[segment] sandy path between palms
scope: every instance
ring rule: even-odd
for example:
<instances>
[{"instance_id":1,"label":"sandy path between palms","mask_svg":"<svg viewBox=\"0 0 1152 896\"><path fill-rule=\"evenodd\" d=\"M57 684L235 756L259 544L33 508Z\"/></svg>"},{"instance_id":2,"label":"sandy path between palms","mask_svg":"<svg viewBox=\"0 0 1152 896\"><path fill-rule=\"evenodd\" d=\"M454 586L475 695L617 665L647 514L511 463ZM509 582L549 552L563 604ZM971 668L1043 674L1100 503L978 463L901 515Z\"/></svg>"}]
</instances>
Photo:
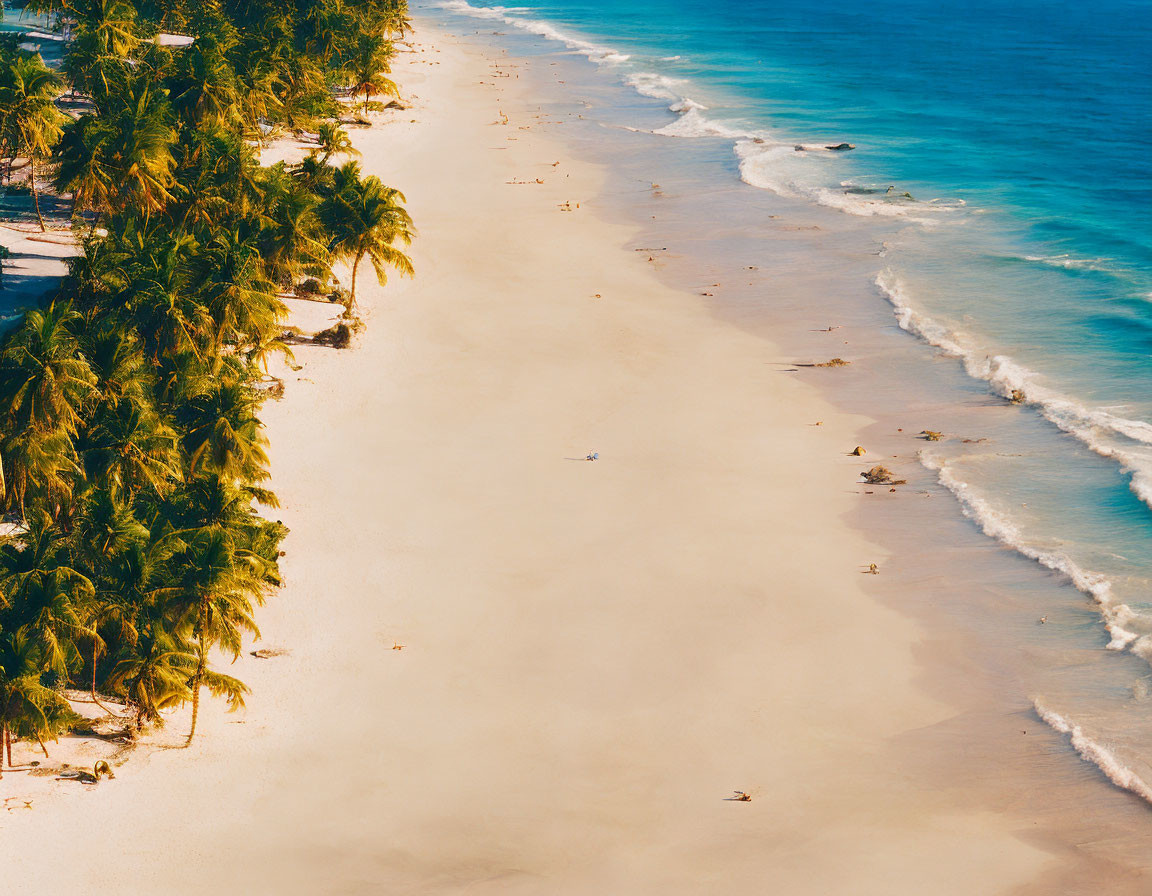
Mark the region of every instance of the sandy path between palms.
<instances>
[{"instance_id":1,"label":"sandy path between palms","mask_svg":"<svg viewBox=\"0 0 1152 896\"><path fill-rule=\"evenodd\" d=\"M799 379L778 373L773 346L707 316L693 296L661 287L638 254L623 249L629 231L597 216L598 170L567 157L559 125L542 134L519 87L482 85L489 61L450 38L425 32L395 71L416 107L356 136L366 170L405 190L420 230L416 281L363 288L370 326L353 352L301 348L286 399L266 408L287 541L286 586L262 613L263 644L291 651L270 661L244 656L234 670L254 688L247 710L233 717L212 705L196 746L133 759L112 782L0 821L5 884L17 892L663 894L960 894L1004 892L1042 872L1049 857L1015 837L1008 819L958 811L915 789L892 757L895 737L951 714L915 688L917 629L866 593L884 582L859 571L886 558L844 523L861 462L845 456L864 421L840 415ZM736 788L753 794L751 803L724 801Z\"/></svg>"}]
</instances>

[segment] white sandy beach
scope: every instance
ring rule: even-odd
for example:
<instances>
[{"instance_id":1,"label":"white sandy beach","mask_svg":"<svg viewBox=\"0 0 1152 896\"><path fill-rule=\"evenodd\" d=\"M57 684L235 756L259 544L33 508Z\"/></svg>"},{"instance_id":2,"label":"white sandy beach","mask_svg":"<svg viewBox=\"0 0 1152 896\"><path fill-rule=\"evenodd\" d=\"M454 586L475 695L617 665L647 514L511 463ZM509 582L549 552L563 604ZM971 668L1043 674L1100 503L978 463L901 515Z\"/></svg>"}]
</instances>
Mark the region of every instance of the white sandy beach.
<instances>
[{"instance_id":1,"label":"white sandy beach","mask_svg":"<svg viewBox=\"0 0 1152 896\"><path fill-rule=\"evenodd\" d=\"M1053 868L1055 858L1025 838L1027 819L960 808L947 780L926 794L900 762L899 737L956 713L923 692L924 632L880 603L888 558L843 520L859 498L854 484L872 459L847 457L867 420L844 417L801 378L778 372L788 353L707 315L694 294L661 286L642 255L623 248L630 232L597 212L602 171L568 157L559 126L539 127L534 104L514 78L491 79L491 59L426 29L393 73L414 106L353 134L365 170L402 189L418 227L415 281L361 279L368 326L352 351L300 347L285 399L265 407L286 541L285 586L261 613L262 646L289 651L271 660L244 656L233 671L253 687L246 710L233 716L211 703L194 747L139 753L110 780L86 792L38 789L32 809L0 816L0 858L8 891L50 893L918 894L939 896L1025 892ZM25 785L9 772L4 795ZM753 801L726 801L738 789Z\"/></svg>"}]
</instances>

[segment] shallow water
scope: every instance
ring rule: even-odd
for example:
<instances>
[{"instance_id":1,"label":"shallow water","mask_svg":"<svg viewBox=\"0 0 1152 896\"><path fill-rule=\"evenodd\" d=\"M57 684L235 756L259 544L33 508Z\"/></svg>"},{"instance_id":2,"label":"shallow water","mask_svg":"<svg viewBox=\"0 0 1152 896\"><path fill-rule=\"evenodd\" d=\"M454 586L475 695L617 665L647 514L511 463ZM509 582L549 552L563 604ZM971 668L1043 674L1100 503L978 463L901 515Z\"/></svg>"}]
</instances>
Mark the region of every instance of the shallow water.
<instances>
[{"instance_id":1,"label":"shallow water","mask_svg":"<svg viewBox=\"0 0 1152 896\"><path fill-rule=\"evenodd\" d=\"M1146 200L1152 169L1139 142L1152 132L1149 20L1137 4L1108 3L1089 12L987 4L967 10L910 0L858 14L846 1L822 5L819 21L791 4L526 4L513 10L449 2L416 4L428 19L532 62L513 76L534 77L542 115L586 156L611 164L605 203L639 228L634 244L661 275L699 294L717 314L767 336L792 354L764 361L824 386L841 405L878 421L867 433L868 452L911 481L901 492L865 495L857 520L896 553L883 587L894 606L947 628L960 676L929 685L973 710L919 739L961 738L969 764L962 790L1064 826L1064 837L1093 839L1102 861L1128 861L1140 851L1152 778L1152 597L1152 374L1145 360L1152 338L1152 206ZM853 361L846 371L792 367L835 356ZM858 149L832 153L818 148L847 141ZM929 428L946 434L936 443L918 437Z\"/></svg>"}]
</instances>

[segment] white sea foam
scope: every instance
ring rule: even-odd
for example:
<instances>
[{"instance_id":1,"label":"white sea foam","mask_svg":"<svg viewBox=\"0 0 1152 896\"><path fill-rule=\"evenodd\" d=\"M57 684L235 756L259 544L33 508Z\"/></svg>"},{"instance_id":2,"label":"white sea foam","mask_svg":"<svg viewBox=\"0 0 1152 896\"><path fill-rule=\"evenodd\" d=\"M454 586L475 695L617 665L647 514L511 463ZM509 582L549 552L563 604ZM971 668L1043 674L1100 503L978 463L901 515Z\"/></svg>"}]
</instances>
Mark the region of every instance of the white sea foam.
<instances>
[{"instance_id":1,"label":"white sea foam","mask_svg":"<svg viewBox=\"0 0 1152 896\"><path fill-rule=\"evenodd\" d=\"M680 117L668 125L651 132L660 136L689 138L716 137L735 140L744 136L745 132L704 115L701 111L707 108L686 99L673 106L673 111L680 111Z\"/></svg>"},{"instance_id":2,"label":"white sea foam","mask_svg":"<svg viewBox=\"0 0 1152 896\"><path fill-rule=\"evenodd\" d=\"M625 79L625 83L641 95L658 99L665 99L674 101L669 105L669 111L681 114L693 111L700 112L706 111L708 107L680 93L679 87L686 82L682 79L676 79L660 74L646 71L632 74Z\"/></svg>"},{"instance_id":3,"label":"white sea foam","mask_svg":"<svg viewBox=\"0 0 1152 896\"><path fill-rule=\"evenodd\" d=\"M1061 552L1042 549L1029 543L1012 520L997 509L966 482L956 476L940 457L922 450L918 456L924 466L937 474L938 481L956 497L965 516L977 524L984 533L1047 568L1066 576L1078 590L1093 598L1100 610L1106 628L1111 638L1107 649L1124 650L1142 637L1124 626L1138 618L1129 606L1114 600L1111 581L1105 575L1085 570Z\"/></svg>"},{"instance_id":4,"label":"white sea foam","mask_svg":"<svg viewBox=\"0 0 1152 896\"><path fill-rule=\"evenodd\" d=\"M765 134L745 133L735 147L741 178L750 185L787 197L804 199L854 216L904 218L920 223L935 223L932 215L952 209L953 205L920 203L906 197L899 191L886 192L882 189L871 190L843 181L839 188L828 187L816 182L822 179L822 166L834 155L822 144L786 144L770 139Z\"/></svg>"},{"instance_id":5,"label":"white sea foam","mask_svg":"<svg viewBox=\"0 0 1152 896\"><path fill-rule=\"evenodd\" d=\"M635 73L626 78L625 83L644 96L661 99L678 100L682 98L677 89L678 85L685 83L680 79L674 79L658 73L644 71Z\"/></svg>"},{"instance_id":6,"label":"white sea foam","mask_svg":"<svg viewBox=\"0 0 1152 896\"><path fill-rule=\"evenodd\" d=\"M1080 726L1063 716L1043 706L1039 700L1034 700L1033 705L1038 716L1047 724L1058 732L1069 736L1071 744L1082 759L1097 766L1112 783L1139 796L1152 804L1152 787L1130 768L1123 764L1113 751L1087 736Z\"/></svg>"},{"instance_id":7,"label":"white sea foam","mask_svg":"<svg viewBox=\"0 0 1152 896\"><path fill-rule=\"evenodd\" d=\"M1078 438L1094 452L1117 462L1123 471L1130 476L1129 485L1134 494L1152 508L1152 457L1144 446L1152 446L1152 424L1118 415L1102 408L1087 407L1074 399L1042 384L1040 375L1006 355L989 355L970 345L967 339L914 308L903 282L889 269L876 276L875 283L892 304L900 327L961 360L968 374L989 383L995 393L1009 399L1022 397L1024 402L1037 408L1045 418L1062 430ZM1122 436L1140 444L1135 450L1119 447L1108 440L1108 433Z\"/></svg>"},{"instance_id":8,"label":"white sea foam","mask_svg":"<svg viewBox=\"0 0 1152 896\"><path fill-rule=\"evenodd\" d=\"M1026 261L1041 263L1050 266L1076 270L1104 270L1110 259L1104 258L1074 258L1067 254L1062 255L1044 256L1025 255L1021 257Z\"/></svg>"},{"instance_id":9,"label":"white sea foam","mask_svg":"<svg viewBox=\"0 0 1152 896\"><path fill-rule=\"evenodd\" d=\"M708 107L695 101L689 97L683 97L670 105L668 110L678 113L685 113L691 111L695 111L699 112L706 111Z\"/></svg>"},{"instance_id":10,"label":"white sea foam","mask_svg":"<svg viewBox=\"0 0 1152 896\"><path fill-rule=\"evenodd\" d=\"M620 53L611 48L593 43L564 33L547 22L522 17L518 14L532 11L524 7L483 6L474 6L464 0L443 0L438 6L445 9L477 18L496 20L523 31L541 36L562 43L569 48L584 55L592 61L598 64L626 62L630 57L626 54Z\"/></svg>"}]
</instances>

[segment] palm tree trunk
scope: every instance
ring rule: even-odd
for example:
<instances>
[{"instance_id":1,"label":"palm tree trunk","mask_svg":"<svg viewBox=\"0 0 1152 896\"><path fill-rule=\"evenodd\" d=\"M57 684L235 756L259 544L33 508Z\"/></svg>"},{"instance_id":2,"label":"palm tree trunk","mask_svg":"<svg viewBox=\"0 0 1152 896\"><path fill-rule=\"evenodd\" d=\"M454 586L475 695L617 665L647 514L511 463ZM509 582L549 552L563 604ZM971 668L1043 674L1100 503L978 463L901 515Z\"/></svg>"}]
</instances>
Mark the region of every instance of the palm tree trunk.
<instances>
[{"instance_id":1,"label":"palm tree trunk","mask_svg":"<svg viewBox=\"0 0 1152 896\"><path fill-rule=\"evenodd\" d=\"M199 655L197 667L192 682L192 702L193 706L192 713L191 728L185 746L191 746L197 727L201 681L205 666L205 658L206 650L202 633L198 637L199 645Z\"/></svg>"},{"instance_id":2,"label":"palm tree trunk","mask_svg":"<svg viewBox=\"0 0 1152 896\"><path fill-rule=\"evenodd\" d=\"M191 728L185 746L189 746L192 744L197 727L200 695L200 677L201 671L198 667L197 673L193 680L192 713Z\"/></svg>"},{"instance_id":3,"label":"palm tree trunk","mask_svg":"<svg viewBox=\"0 0 1152 896\"><path fill-rule=\"evenodd\" d=\"M365 104L364 111L367 115L369 99L370 94L368 89L366 87L365 94Z\"/></svg>"},{"instance_id":4,"label":"palm tree trunk","mask_svg":"<svg viewBox=\"0 0 1152 896\"><path fill-rule=\"evenodd\" d=\"M94 640L92 662L91 696L93 703L111 715L119 715L100 701L97 695L96 689L97 675L96 671L98 651L98 641Z\"/></svg>"},{"instance_id":5,"label":"palm tree trunk","mask_svg":"<svg viewBox=\"0 0 1152 896\"><path fill-rule=\"evenodd\" d=\"M11 729L7 726L5 726L5 736L7 759L9 768L13 768L12 751L12 734Z\"/></svg>"},{"instance_id":6,"label":"palm tree trunk","mask_svg":"<svg viewBox=\"0 0 1152 896\"><path fill-rule=\"evenodd\" d=\"M356 285L358 269L363 257L363 252L356 257L353 265L352 272L351 289L348 303L346 309L346 316L351 317L354 309L356 296Z\"/></svg>"},{"instance_id":7,"label":"palm tree trunk","mask_svg":"<svg viewBox=\"0 0 1152 896\"><path fill-rule=\"evenodd\" d=\"M42 750L45 758L49 758L49 754L43 741L38 734L36 738L40 747Z\"/></svg>"},{"instance_id":8,"label":"palm tree trunk","mask_svg":"<svg viewBox=\"0 0 1152 896\"><path fill-rule=\"evenodd\" d=\"M41 213L37 188L36 190L35 160L33 155L29 158L30 168L30 182L36 213L40 226L42 232L46 232L46 227Z\"/></svg>"}]
</instances>

